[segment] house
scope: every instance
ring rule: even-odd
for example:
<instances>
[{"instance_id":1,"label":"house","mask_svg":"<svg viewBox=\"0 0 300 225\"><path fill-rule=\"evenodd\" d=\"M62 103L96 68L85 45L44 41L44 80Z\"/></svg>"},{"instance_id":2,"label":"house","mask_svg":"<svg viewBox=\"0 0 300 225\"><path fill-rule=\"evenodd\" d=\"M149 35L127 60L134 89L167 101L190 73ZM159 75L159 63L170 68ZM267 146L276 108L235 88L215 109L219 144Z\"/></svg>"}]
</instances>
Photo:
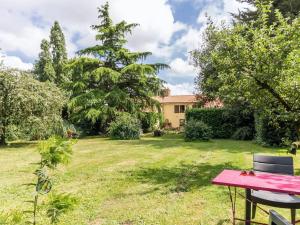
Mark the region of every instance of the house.
<instances>
[{"instance_id":1,"label":"house","mask_svg":"<svg viewBox=\"0 0 300 225\"><path fill-rule=\"evenodd\" d=\"M179 128L185 124L185 111L188 109L196 107L196 103L199 102L199 98L202 98L198 95L170 95L170 91L168 91L166 96L164 97L160 97L158 96L154 98L161 103L161 108L164 120L164 125L168 128ZM221 107L224 105L218 100L214 101L207 102L204 106L206 108L217 107Z\"/></svg>"}]
</instances>

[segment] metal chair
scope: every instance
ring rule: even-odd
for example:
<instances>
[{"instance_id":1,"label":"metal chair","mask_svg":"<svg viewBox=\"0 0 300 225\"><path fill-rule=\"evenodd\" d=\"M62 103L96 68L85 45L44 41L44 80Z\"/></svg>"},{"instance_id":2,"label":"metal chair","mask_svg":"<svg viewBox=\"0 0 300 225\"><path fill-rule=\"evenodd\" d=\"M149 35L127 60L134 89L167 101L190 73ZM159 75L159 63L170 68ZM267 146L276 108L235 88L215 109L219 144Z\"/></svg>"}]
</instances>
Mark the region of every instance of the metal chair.
<instances>
[{"instance_id":1,"label":"metal chair","mask_svg":"<svg viewBox=\"0 0 300 225\"><path fill-rule=\"evenodd\" d=\"M269 213L269 225L292 225L292 224L279 214L275 211L274 210L270 210Z\"/></svg>"},{"instance_id":2,"label":"metal chair","mask_svg":"<svg viewBox=\"0 0 300 225\"><path fill-rule=\"evenodd\" d=\"M252 190L251 194L252 208L252 218L255 218L257 204L267 205L269 206L281 208L287 208L291 209L291 221L294 225L296 221L296 209L300 209L300 199L296 196L287 194L265 191L258 191ZM294 175L293 157L272 156L260 155L254 154L253 159L253 170L259 172L265 172L281 174L290 175Z\"/></svg>"}]
</instances>

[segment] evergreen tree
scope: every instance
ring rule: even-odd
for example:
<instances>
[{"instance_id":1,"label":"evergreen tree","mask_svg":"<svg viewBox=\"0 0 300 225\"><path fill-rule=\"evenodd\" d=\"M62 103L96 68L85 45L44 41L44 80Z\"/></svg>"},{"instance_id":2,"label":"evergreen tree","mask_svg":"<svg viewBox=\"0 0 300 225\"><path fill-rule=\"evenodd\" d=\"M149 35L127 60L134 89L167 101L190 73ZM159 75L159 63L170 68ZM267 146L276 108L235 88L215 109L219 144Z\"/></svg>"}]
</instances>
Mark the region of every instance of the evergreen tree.
<instances>
[{"instance_id":1,"label":"evergreen tree","mask_svg":"<svg viewBox=\"0 0 300 225\"><path fill-rule=\"evenodd\" d=\"M51 29L50 34L50 46L52 49L52 55L53 65L56 75L55 83L59 85L64 81L63 68L63 67L67 60L67 54L66 49L65 38L61 28L58 22L56 21L55 20L54 24Z\"/></svg>"},{"instance_id":2,"label":"evergreen tree","mask_svg":"<svg viewBox=\"0 0 300 225\"><path fill-rule=\"evenodd\" d=\"M36 62L34 68L34 72L36 75L39 81L43 81L41 82L47 81L54 82L56 77L55 71L52 64L52 60L50 52L50 46L48 41L44 39L43 39L41 43L41 51L39 54L39 58Z\"/></svg>"},{"instance_id":3,"label":"evergreen tree","mask_svg":"<svg viewBox=\"0 0 300 225\"><path fill-rule=\"evenodd\" d=\"M97 45L84 49L79 52L80 57L73 59L68 65L70 80L70 88L72 95L69 105L72 118L79 122L84 122L86 125L88 121L97 126L95 130L99 131L100 124L105 128L118 112L128 112L133 114L141 112L145 108L153 107L159 104L151 97L159 92L162 86L162 82L157 76L158 71L169 66L160 63L154 64L148 64L142 63L145 58L151 54L150 52L132 52L124 47L127 41L125 35L131 32L138 24L128 24L124 21L114 24L109 15L109 4L107 3L99 9L99 19L101 19L101 23L91 27L97 32L96 39L98 43Z\"/></svg>"}]
</instances>

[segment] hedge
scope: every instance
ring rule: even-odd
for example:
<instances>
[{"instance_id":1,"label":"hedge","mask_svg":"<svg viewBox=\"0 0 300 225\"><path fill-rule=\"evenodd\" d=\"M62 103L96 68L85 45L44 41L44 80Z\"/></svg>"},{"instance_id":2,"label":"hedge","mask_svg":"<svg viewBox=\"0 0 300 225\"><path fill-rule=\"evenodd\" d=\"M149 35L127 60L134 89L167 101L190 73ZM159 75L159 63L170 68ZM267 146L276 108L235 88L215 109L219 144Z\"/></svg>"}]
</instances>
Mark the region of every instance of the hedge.
<instances>
[{"instance_id":1,"label":"hedge","mask_svg":"<svg viewBox=\"0 0 300 225\"><path fill-rule=\"evenodd\" d=\"M215 138L230 138L234 131L234 127L231 122L233 122L226 115L226 109L214 108L195 108L186 111L186 118L187 122L190 120L202 121L210 127L212 131L212 137Z\"/></svg>"},{"instance_id":2,"label":"hedge","mask_svg":"<svg viewBox=\"0 0 300 225\"><path fill-rule=\"evenodd\" d=\"M264 146L282 146L286 144L284 140L294 141L297 140L297 132L294 126L293 127L293 122L276 120L276 121L272 120L266 116L257 114L256 112L255 117L255 128L256 132L255 139L258 144L260 144Z\"/></svg>"},{"instance_id":3,"label":"hedge","mask_svg":"<svg viewBox=\"0 0 300 225\"><path fill-rule=\"evenodd\" d=\"M209 140L212 136L212 131L210 127L202 121L194 120L195 119L191 119L186 123L185 130L185 141L203 140L205 141Z\"/></svg>"},{"instance_id":4,"label":"hedge","mask_svg":"<svg viewBox=\"0 0 300 225\"><path fill-rule=\"evenodd\" d=\"M254 135L254 120L252 112L245 113L242 107L237 107L235 108L197 108L191 109L186 111L186 118L187 122L190 120L202 121L209 126L212 130L212 138L232 138L246 140L253 139Z\"/></svg>"},{"instance_id":5,"label":"hedge","mask_svg":"<svg viewBox=\"0 0 300 225\"><path fill-rule=\"evenodd\" d=\"M154 131L156 127L160 122L160 114L155 112L141 112L139 116L139 120L141 121L141 125L144 133L146 133Z\"/></svg>"}]
</instances>

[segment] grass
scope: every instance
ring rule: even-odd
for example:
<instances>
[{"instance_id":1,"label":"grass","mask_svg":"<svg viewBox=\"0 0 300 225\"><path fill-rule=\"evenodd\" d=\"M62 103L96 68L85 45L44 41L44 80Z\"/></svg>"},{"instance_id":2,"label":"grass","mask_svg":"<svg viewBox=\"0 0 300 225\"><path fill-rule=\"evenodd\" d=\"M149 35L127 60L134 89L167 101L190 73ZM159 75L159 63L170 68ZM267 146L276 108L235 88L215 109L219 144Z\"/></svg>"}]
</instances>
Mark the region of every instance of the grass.
<instances>
[{"instance_id":1,"label":"grass","mask_svg":"<svg viewBox=\"0 0 300 225\"><path fill-rule=\"evenodd\" d=\"M225 168L242 169L251 169L252 153L264 153L285 155L285 149L278 149L264 148L248 141L218 140L207 142L186 142L178 135L167 135L159 138L144 137L140 140L130 141L119 141L102 138L88 138L80 140L74 147L74 155L71 163L58 169L55 182L55 191L59 192L63 191L76 196L79 202L76 209L63 216L59 224L72 225L86 224L91 225L140 225L144 224L155 225L225 225L230 224L231 214L227 188L211 185L211 180ZM32 163L37 162L39 158L34 144L22 144L0 149L0 194L1 208L3 212L27 210L31 206L23 201L32 199L33 193L29 187L22 185L32 181L33 177L32 173L35 167ZM239 197L238 204L238 213L241 218L244 212L243 201ZM298 158L295 162L298 175L300 170ZM289 215L288 210L278 210L285 215ZM47 220L40 219L40 224L48 224ZM258 217L258 219L267 221L263 215Z\"/></svg>"}]
</instances>

